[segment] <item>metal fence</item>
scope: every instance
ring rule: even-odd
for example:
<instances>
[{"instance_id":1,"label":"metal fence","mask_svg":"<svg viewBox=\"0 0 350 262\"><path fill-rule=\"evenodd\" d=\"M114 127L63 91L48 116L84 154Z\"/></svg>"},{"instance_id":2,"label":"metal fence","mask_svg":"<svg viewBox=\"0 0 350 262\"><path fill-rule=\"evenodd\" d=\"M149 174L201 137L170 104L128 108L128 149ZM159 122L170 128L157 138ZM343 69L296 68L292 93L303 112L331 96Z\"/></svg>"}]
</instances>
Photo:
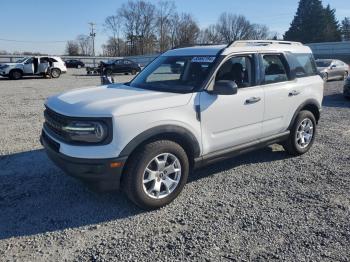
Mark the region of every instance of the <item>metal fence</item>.
<instances>
[{"instance_id":1,"label":"metal fence","mask_svg":"<svg viewBox=\"0 0 350 262\"><path fill-rule=\"evenodd\" d=\"M144 56L140 56L122 57L97 57L75 56L58 56L60 57L64 60L76 59L81 61L87 66L92 66L97 65L102 61L114 60L119 59L126 58L131 60L139 64L143 67L155 59L158 55L148 55ZM0 55L0 63L4 63L15 62L19 59L24 57L24 55Z\"/></svg>"},{"instance_id":2,"label":"metal fence","mask_svg":"<svg viewBox=\"0 0 350 262\"><path fill-rule=\"evenodd\" d=\"M334 42L318 43L308 44L308 45L312 50L316 58L331 59L339 59L350 64L350 41L346 41L348 42Z\"/></svg>"},{"instance_id":3,"label":"metal fence","mask_svg":"<svg viewBox=\"0 0 350 262\"><path fill-rule=\"evenodd\" d=\"M320 58L339 59L344 61L350 64L350 42L330 42L326 43L319 43L307 44L312 50L316 58ZM157 57L159 55L147 55L143 56L119 57L97 57L75 56L76 57L68 56L60 56L63 60L76 59L80 60L88 66L92 66L97 65L102 61L115 60L117 59L126 58L138 63L143 67L145 66ZM23 57L23 55L0 55L0 63L13 62Z\"/></svg>"}]
</instances>

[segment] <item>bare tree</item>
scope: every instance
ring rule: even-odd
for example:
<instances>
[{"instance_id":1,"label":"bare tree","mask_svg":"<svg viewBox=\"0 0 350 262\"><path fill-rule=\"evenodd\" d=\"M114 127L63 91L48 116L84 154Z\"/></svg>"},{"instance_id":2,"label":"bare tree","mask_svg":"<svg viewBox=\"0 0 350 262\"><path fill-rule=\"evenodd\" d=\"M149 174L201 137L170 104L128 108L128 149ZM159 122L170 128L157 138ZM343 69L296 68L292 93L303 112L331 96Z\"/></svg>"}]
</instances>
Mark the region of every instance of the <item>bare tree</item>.
<instances>
[{"instance_id":1,"label":"bare tree","mask_svg":"<svg viewBox=\"0 0 350 262\"><path fill-rule=\"evenodd\" d=\"M265 25L253 24L250 39L257 40L261 40L269 38L272 38L277 35L275 34L270 33L269 28L266 26Z\"/></svg>"},{"instance_id":2,"label":"bare tree","mask_svg":"<svg viewBox=\"0 0 350 262\"><path fill-rule=\"evenodd\" d=\"M154 50L155 27L156 17L156 9L154 5L148 2L140 0L134 1L129 1L125 4L118 10L118 14L121 18L124 32L130 50L130 54L135 55L140 54L144 54L147 52L153 52Z\"/></svg>"},{"instance_id":3,"label":"bare tree","mask_svg":"<svg viewBox=\"0 0 350 262\"><path fill-rule=\"evenodd\" d=\"M112 43L113 45L114 50L113 53L114 55L112 56L119 56L121 55L121 51L120 32L121 22L119 18L115 15L111 15L113 16L109 16L105 19L105 23L104 25L105 29L111 33L112 33L113 37L114 40L112 41L109 38L109 48L111 47L110 44Z\"/></svg>"},{"instance_id":4,"label":"bare tree","mask_svg":"<svg viewBox=\"0 0 350 262\"><path fill-rule=\"evenodd\" d=\"M102 45L103 53L104 56L118 57L126 55L125 53L125 49L124 48L125 44L123 40L118 38L110 37L106 43L107 44ZM116 50L115 46L119 46L120 47Z\"/></svg>"},{"instance_id":5,"label":"bare tree","mask_svg":"<svg viewBox=\"0 0 350 262\"><path fill-rule=\"evenodd\" d=\"M253 29L251 24L250 23L245 17L240 15L238 16L233 14L227 13L223 13L220 17L218 22L216 26L218 32L223 41L227 43L237 40L248 39L251 37Z\"/></svg>"},{"instance_id":6,"label":"bare tree","mask_svg":"<svg viewBox=\"0 0 350 262\"><path fill-rule=\"evenodd\" d=\"M173 45L178 47L182 47L189 46L196 44L200 31L199 27L197 23L192 16L192 15L185 13L184 13L180 15L182 16L175 16L173 21L174 33L175 33L173 37Z\"/></svg>"},{"instance_id":7,"label":"bare tree","mask_svg":"<svg viewBox=\"0 0 350 262\"><path fill-rule=\"evenodd\" d=\"M175 6L174 2L170 1L160 1L158 4L157 16L157 20L156 23L159 39L159 50L160 52L164 52L165 50L169 49L171 36L169 36L169 33L171 25L171 20L172 16L175 12L176 7Z\"/></svg>"},{"instance_id":8,"label":"bare tree","mask_svg":"<svg viewBox=\"0 0 350 262\"><path fill-rule=\"evenodd\" d=\"M253 24L247 19L241 15L237 15L229 13L223 13L219 18L217 23L208 27L208 28L202 31L201 35L201 39L198 39L203 43L229 43L233 41L239 40L258 39L265 39L269 38L271 34L267 26L258 24Z\"/></svg>"},{"instance_id":9,"label":"bare tree","mask_svg":"<svg viewBox=\"0 0 350 262\"><path fill-rule=\"evenodd\" d=\"M201 44L220 44L225 42L220 35L217 30L217 29L216 25L210 25L209 27L203 30L201 30L200 35L198 41Z\"/></svg>"},{"instance_id":10,"label":"bare tree","mask_svg":"<svg viewBox=\"0 0 350 262\"><path fill-rule=\"evenodd\" d=\"M84 56L86 56L91 55L92 49L92 45L90 37L86 35L79 35L76 40L79 46L80 50L80 54Z\"/></svg>"},{"instance_id":11,"label":"bare tree","mask_svg":"<svg viewBox=\"0 0 350 262\"><path fill-rule=\"evenodd\" d=\"M66 45L66 54L70 56L78 56L79 54L79 44L75 41L68 41Z\"/></svg>"}]
</instances>

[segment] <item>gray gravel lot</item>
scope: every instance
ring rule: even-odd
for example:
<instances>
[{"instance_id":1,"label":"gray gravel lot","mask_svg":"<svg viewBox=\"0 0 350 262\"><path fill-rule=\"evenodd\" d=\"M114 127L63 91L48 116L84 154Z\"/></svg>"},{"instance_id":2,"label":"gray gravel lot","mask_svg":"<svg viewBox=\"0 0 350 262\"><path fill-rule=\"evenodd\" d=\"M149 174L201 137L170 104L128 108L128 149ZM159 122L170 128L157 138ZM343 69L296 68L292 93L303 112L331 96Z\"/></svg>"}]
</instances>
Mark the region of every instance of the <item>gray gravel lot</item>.
<instances>
[{"instance_id":1,"label":"gray gravel lot","mask_svg":"<svg viewBox=\"0 0 350 262\"><path fill-rule=\"evenodd\" d=\"M350 103L340 95L342 82L332 82L327 84L325 92L324 109L315 146L309 153L301 157L291 158L277 145L220 163L195 172L180 197L170 205L158 211L145 212L132 205L122 193L97 194L88 190L79 182L62 174L47 158L38 141L41 130L43 105L45 98L58 92L78 87L99 84L99 77L85 76L83 70L73 70L59 79L28 79L17 81L0 80L0 261L159 261L231 261L242 260L251 261L277 260L300 261L349 261L350 251ZM122 83L131 77L119 75L115 78Z\"/></svg>"}]
</instances>

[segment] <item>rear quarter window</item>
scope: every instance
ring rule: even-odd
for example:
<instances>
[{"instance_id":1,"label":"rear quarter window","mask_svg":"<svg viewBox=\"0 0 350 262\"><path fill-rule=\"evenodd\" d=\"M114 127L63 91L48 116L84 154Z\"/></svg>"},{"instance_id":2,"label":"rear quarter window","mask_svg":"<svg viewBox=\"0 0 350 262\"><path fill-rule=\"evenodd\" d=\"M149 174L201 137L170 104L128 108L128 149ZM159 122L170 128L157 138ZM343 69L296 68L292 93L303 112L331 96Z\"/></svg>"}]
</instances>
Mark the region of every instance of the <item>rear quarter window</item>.
<instances>
[{"instance_id":1,"label":"rear quarter window","mask_svg":"<svg viewBox=\"0 0 350 262\"><path fill-rule=\"evenodd\" d=\"M317 68L316 63L312 54L290 54L289 57L289 61L291 69L291 71L294 71L296 78L299 78L312 76L317 75Z\"/></svg>"}]
</instances>

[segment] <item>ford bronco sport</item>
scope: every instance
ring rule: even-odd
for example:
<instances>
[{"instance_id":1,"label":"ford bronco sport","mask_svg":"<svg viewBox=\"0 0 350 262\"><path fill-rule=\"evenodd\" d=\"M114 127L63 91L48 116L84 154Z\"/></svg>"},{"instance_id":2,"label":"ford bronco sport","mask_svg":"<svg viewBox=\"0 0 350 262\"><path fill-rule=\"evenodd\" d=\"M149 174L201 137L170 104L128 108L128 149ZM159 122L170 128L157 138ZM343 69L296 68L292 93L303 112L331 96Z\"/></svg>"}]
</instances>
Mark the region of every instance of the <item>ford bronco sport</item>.
<instances>
[{"instance_id":1,"label":"ford bronco sport","mask_svg":"<svg viewBox=\"0 0 350 262\"><path fill-rule=\"evenodd\" d=\"M313 145L320 116L324 82L318 74L315 62L310 48L294 42L264 41L240 41L224 46L202 46L171 50L161 55L151 63L129 83L111 85L73 90L51 97L46 101L45 120L41 137L41 141L51 159L67 173L86 181L102 189L123 189L131 200L142 208L149 209L159 208L169 203L177 197L185 185L190 172L195 168L275 143L281 143L287 152L294 156L306 153Z\"/></svg>"}]
</instances>

